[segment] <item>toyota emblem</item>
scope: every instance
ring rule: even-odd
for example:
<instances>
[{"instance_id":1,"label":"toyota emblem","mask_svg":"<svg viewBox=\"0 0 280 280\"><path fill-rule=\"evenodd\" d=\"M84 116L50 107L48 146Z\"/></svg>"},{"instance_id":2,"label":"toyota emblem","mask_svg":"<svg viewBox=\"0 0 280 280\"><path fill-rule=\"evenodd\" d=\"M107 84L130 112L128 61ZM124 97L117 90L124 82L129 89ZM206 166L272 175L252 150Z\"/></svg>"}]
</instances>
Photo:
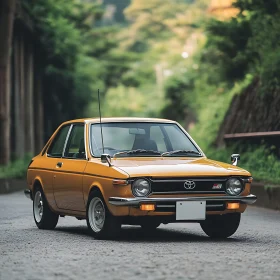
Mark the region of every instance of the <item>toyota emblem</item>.
<instances>
[{"instance_id":1,"label":"toyota emblem","mask_svg":"<svg viewBox=\"0 0 280 280\"><path fill-rule=\"evenodd\" d=\"M184 188L188 190L193 189L194 189L196 185L194 181L188 180L186 182L185 180L184 187Z\"/></svg>"}]
</instances>

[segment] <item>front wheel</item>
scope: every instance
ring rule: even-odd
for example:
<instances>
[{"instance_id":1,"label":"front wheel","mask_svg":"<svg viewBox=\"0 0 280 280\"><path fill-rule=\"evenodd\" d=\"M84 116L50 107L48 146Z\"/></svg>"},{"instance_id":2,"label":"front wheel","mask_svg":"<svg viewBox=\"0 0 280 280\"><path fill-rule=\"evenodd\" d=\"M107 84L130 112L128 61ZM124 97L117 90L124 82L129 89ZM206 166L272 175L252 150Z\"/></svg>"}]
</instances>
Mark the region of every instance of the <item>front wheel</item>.
<instances>
[{"instance_id":1,"label":"front wheel","mask_svg":"<svg viewBox=\"0 0 280 280\"><path fill-rule=\"evenodd\" d=\"M114 239L120 234L121 224L118 218L112 215L107 208L107 207L101 194L97 189L91 192L88 200L87 209L87 216L86 214L87 225L91 233L95 238L100 239Z\"/></svg>"},{"instance_id":2,"label":"front wheel","mask_svg":"<svg viewBox=\"0 0 280 280\"><path fill-rule=\"evenodd\" d=\"M226 238L234 234L238 228L240 223L241 214L239 213L231 213L233 214L216 215L212 215L207 217L206 220L200 223L202 229L209 237L214 238Z\"/></svg>"},{"instance_id":3,"label":"front wheel","mask_svg":"<svg viewBox=\"0 0 280 280\"><path fill-rule=\"evenodd\" d=\"M53 229L56 227L58 220L59 216L56 213L52 212L50 208L43 192L41 188L36 188L34 193L33 206L33 213L34 219L36 224L39 229Z\"/></svg>"}]
</instances>

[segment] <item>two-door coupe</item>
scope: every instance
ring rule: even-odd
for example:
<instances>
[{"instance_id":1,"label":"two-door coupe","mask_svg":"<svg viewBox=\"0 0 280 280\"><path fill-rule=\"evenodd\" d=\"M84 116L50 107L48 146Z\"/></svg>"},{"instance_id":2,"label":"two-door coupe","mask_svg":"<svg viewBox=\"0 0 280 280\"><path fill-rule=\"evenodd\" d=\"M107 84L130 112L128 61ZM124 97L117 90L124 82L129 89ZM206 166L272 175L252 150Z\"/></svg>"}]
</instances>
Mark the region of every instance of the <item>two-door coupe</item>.
<instances>
[{"instance_id":1,"label":"two-door coupe","mask_svg":"<svg viewBox=\"0 0 280 280\"><path fill-rule=\"evenodd\" d=\"M86 219L89 230L97 238L115 238L120 231L122 224L141 225L144 230L155 230L161 223L186 222L198 222L208 236L216 238L225 238L233 235L239 226L241 213L245 211L247 205L256 202L256 196L250 194L252 178L250 173L236 166L240 155L232 155L233 165L209 160L187 132L177 123L171 120L140 118L105 118L100 125L99 119L81 119L65 122L56 130L39 155L33 158L28 168L27 179L29 188L24 193L33 200L33 212L36 225L41 229L54 229L60 216L70 215L80 219Z\"/></svg>"}]
</instances>

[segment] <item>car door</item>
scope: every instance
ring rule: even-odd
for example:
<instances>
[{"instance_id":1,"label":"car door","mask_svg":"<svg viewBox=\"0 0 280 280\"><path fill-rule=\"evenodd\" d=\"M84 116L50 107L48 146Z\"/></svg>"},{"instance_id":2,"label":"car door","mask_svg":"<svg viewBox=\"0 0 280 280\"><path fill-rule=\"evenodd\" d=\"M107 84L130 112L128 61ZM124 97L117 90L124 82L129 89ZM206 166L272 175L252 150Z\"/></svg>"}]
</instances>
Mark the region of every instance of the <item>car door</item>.
<instances>
[{"instance_id":1,"label":"car door","mask_svg":"<svg viewBox=\"0 0 280 280\"><path fill-rule=\"evenodd\" d=\"M63 125L58 131L55 135L46 152L43 152L44 157L40 158L39 165L38 174L41 179L42 183L44 187L44 192L51 207L55 209L57 206L54 198L53 189L53 173L56 165L62 156L63 151L65 144L66 139L70 129L71 125Z\"/></svg>"},{"instance_id":2,"label":"car door","mask_svg":"<svg viewBox=\"0 0 280 280\"><path fill-rule=\"evenodd\" d=\"M54 195L58 208L76 211L86 211L83 193L83 175L87 162L85 151L85 128L84 124L73 124L70 129L66 142L62 156L57 162L54 173L53 185Z\"/></svg>"}]
</instances>

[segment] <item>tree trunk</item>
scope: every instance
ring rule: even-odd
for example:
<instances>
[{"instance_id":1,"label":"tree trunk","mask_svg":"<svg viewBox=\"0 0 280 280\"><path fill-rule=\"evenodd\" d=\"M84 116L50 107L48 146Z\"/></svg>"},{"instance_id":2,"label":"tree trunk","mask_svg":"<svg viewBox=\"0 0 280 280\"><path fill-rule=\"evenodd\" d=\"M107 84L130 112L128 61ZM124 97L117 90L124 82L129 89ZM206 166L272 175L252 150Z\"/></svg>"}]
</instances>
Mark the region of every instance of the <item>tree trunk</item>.
<instances>
[{"instance_id":1,"label":"tree trunk","mask_svg":"<svg viewBox=\"0 0 280 280\"><path fill-rule=\"evenodd\" d=\"M25 76L26 84L26 104L25 109L26 129L25 134L26 138L25 145L25 151L33 156L35 151L34 144L34 94L33 96L34 90L34 81L33 76L34 78L34 72L33 59L34 53L33 49L32 40L29 40L32 42L27 43L26 54L25 52L26 62L26 69L25 73L26 77Z\"/></svg>"},{"instance_id":2,"label":"tree trunk","mask_svg":"<svg viewBox=\"0 0 280 280\"><path fill-rule=\"evenodd\" d=\"M10 159L10 101L9 103L10 96L9 92L10 88L9 84L10 76L10 67L11 45L12 41L13 27L15 8L15 0L0 0L0 164L7 164Z\"/></svg>"}]
</instances>

